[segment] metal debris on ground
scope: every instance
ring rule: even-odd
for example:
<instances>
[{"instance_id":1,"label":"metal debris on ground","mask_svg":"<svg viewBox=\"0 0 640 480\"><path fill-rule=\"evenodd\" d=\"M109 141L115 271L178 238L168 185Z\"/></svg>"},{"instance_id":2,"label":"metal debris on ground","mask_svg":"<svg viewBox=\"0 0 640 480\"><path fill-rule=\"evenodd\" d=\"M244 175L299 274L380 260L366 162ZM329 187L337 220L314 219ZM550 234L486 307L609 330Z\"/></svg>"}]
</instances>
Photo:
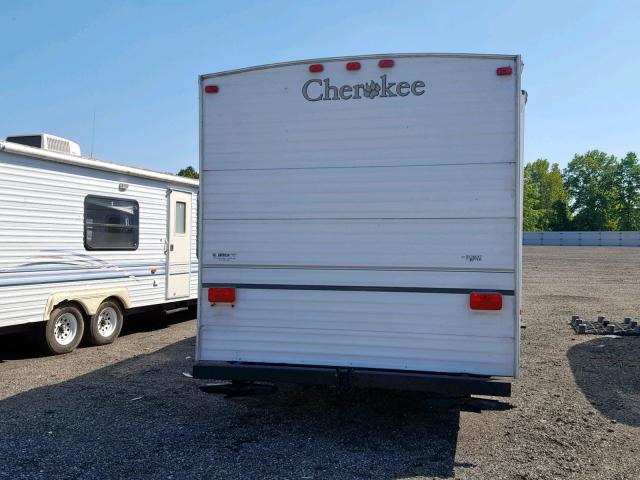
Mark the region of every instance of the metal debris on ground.
<instances>
[{"instance_id":1,"label":"metal debris on ground","mask_svg":"<svg viewBox=\"0 0 640 480\"><path fill-rule=\"evenodd\" d=\"M577 315L572 315L570 324L577 334L588 334L614 336L640 336L640 326L639 321L630 317L625 317L622 322L617 322L606 319L606 317L601 315L594 321L584 319Z\"/></svg>"}]
</instances>

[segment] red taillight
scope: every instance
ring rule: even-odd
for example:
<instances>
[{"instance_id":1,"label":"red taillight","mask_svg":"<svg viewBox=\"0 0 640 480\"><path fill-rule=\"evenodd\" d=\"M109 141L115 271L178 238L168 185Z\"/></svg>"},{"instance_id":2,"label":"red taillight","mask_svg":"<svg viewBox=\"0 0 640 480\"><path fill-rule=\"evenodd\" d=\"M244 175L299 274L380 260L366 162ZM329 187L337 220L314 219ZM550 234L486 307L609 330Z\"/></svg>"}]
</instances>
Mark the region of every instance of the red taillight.
<instances>
[{"instance_id":1,"label":"red taillight","mask_svg":"<svg viewBox=\"0 0 640 480\"><path fill-rule=\"evenodd\" d=\"M314 73L318 73L323 71L324 69L324 68L322 64L313 64L309 66L309 72Z\"/></svg>"},{"instance_id":2,"label":"red taillight","mask_svg":"<svg viewBox=\"0 0 640 480\"><path fill-rule=\"evenodd\" d=\"M208 288L208 301L211 303L234 303L236 300L236 288Z\"/></svg>"},{"instance_id":3,"label":"red taillight","mask_svg":"<svg viewBox=\"0 0 640 480\"><path fill-rule=\"evenodd\" d=\"M361 66L360 62L350 62L346 64L346 69L350 71L360 70Z\"/></svg>"},{"instance_id":4,"label":"red taillight","mask_svg":"<svg viewBox=\"0 0 640 480\"><path fill-rule=\"evenodd\" d=\"M381 68L390 68L394 66L394 60L392 59L383 59L378 62L378 66Z\"/></svg>"},{"instance_id":5,"label":"red taillight","mask_svg":"<svg viewBox=\"0 0 640 480\"><path fill-rule=\"evenodd\" d=\"M506 67L500 67L496 69L496 74L499 76L507 76L512 74L512 67L508 66L504 66Z\"/></svg>"},{"instance_id":6,"label":"red taillight","mask_svg":"<svg viewBox=\"0 0 640 480\"><path fill-rule=\"evenodd\" d=\"M206 93L218 93L219 89L220 88L216 85L207 85L204 90L205 90Z\"/></svg>"},{"instance_id":7,"label":"red taillight","mask_svg":"<svg viewBox=\"0 0 640 480\"><path fill-rule=\"evenodd\" d=\"M488 293L472 292L470 295L470 300L469 305L472 310L502 310L502 295L498 293Z\"/></svg>"}]
</instances>

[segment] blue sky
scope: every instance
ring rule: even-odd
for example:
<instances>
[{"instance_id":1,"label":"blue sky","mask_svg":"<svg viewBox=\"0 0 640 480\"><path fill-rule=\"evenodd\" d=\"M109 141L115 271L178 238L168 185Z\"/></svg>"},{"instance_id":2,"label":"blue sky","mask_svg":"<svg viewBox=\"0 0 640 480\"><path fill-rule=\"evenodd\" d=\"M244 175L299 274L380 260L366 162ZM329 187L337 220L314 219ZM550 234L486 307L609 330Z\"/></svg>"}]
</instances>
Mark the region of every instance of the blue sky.
<instances>
[{"instance_id":1,"label":"blue sky","mask_svg":"<svg viewBox=\"0 0 640 480\"><path fill-rule=\"evenodd\" d=\"M79 142L85 155L91 153L94 109L95 119L94 157L173 173L186 164L197 166L198 143L197 74L274 62L318 57L397 52L521 53L525 64L523 86L529 93L526 120L525 160L531 161L541 156L565 166L575 153L595 148L620 156L631 150L640 151L640 2L542 1L520 2L490 1L237 1L102 1L3 1L0 35L0 138L15 133L50 132Z\"/></svg>"}]
</instances>

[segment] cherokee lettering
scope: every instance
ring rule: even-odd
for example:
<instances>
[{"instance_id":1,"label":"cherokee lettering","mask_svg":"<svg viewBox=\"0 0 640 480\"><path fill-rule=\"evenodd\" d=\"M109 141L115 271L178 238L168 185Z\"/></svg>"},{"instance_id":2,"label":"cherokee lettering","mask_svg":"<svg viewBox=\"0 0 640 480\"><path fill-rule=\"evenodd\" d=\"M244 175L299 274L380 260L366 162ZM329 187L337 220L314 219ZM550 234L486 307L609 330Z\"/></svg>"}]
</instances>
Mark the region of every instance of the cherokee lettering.
<instances>
[{"instance_id":1,"label":"cherokee lettering","mask_svg":"<svg viewBox=\"0 0 640 480\"><path fill-rule=\"evenodd\" d=\"M309 96L308 91L309 86L313 83L317 83L321 86L322 85L322 81L317 79L313 79L306 82L305 83L302 88L302 94L305 99L309 101L317 101L322 100L322 92L318 97L312 98Z\"/></svg>"},{"instance_id":2,"label":"cherokee lettering","mask_svg":"<svg viewBox=\"0 0 640 480\"><path fill-rule=\"evenodd\" d=\"M341 99L346 100L351 99L353 95L346 95L346 93L348 93L352 92L352 87L349 85L344 85L340 87L339 91L339 95Z\"/></svg>"},{"instance_id":3,"label":"cherokee lettering","mask_svg":"<svg viewBox=\"0 0 640 480\"><path fill-rule=\"evenodd\" d=\"M382 92L380 96L383 97L393 97L397 96L396 94L391 91L391 89L395 84L395 82L391 82L387 85L387 78L386 74L381 76L382 84ZM405 82L400 82L403 83L407 83Z\"/></svg>"},{"instance_id":4,"label":"cherokee lettering","mask_svg":"<svg viewBox=\"0 0 640 480\"><path fill-rule=\"evenodd\" d=\"M308 101L313 102L323 100L356 100L364 98L369 99L382 98L405 97L410 95L419 96L424 95L426 84L423 80L416 80L411 83L406 81L396 82L388 81L387 74L379 76L379 81L373 80L358 84L337 86L332 84L330 78L318 79L311 79L305 82L302 87L302 96Z\"/></svg>"},{"instance_id":5,"label":"cherokee lettering","mask_svg":"<svg viewBox=\"0 0 640 480\"><path fill-rule=\"evenodd\" d=\"M330 85L330 80L331 79L327 78L323 80L324 84L324 95L323 100L339 100L338 92L338 88L334 86ZM332 93L333 98L329 98Z\"/></svg>"},{"instance_id":6,"label":"cherokee lettering","mask_svg":"<svg viewBox=\"0 0 640 480\"><path fill-rule=\"evenodd\" d=\"M411 91L414 95L419 96L425 93L424 90L418 92L418 88L423 88L426 86L424 82L419 80L412 83L411 87Z\"/></svg>"},{"instance_id":7,"label":"cherokee lettering","mask_svg":"<svg viewBox=\"0 0 640 480\"><path fill-rule=\"evenodd\" d=\"M407 82L399 82L397 88L397 93L402 97L409 95L410 92L408 91L411 87L409 83ZM406 89L408 89L406 91L402 91Z\"/></svg>"}]
</instances>

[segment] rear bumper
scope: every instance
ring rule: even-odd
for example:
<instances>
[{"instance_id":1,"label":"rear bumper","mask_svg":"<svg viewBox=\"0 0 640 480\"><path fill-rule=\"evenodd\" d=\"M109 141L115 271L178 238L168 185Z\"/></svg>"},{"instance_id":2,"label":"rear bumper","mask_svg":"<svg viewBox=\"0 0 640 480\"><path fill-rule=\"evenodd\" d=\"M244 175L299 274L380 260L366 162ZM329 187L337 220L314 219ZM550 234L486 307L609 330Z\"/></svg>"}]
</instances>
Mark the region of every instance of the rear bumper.
<instances>
[{"instance_id":1,"label":"rear bumper","mask_svg":"<svg viewBox=\"0 0 640 480\"><path fill-rule=\"evenodd\" d=\"M511 393L511 382L488 377L393 370L370 369L349 367L309 366L256 363L202 361L195 364L193 368L193 377L200 379L235 380L240 381L263 381L275 383L344 386L426 392L453 395L483 395L509 397Z\"/></svg>"}]
</instances>

